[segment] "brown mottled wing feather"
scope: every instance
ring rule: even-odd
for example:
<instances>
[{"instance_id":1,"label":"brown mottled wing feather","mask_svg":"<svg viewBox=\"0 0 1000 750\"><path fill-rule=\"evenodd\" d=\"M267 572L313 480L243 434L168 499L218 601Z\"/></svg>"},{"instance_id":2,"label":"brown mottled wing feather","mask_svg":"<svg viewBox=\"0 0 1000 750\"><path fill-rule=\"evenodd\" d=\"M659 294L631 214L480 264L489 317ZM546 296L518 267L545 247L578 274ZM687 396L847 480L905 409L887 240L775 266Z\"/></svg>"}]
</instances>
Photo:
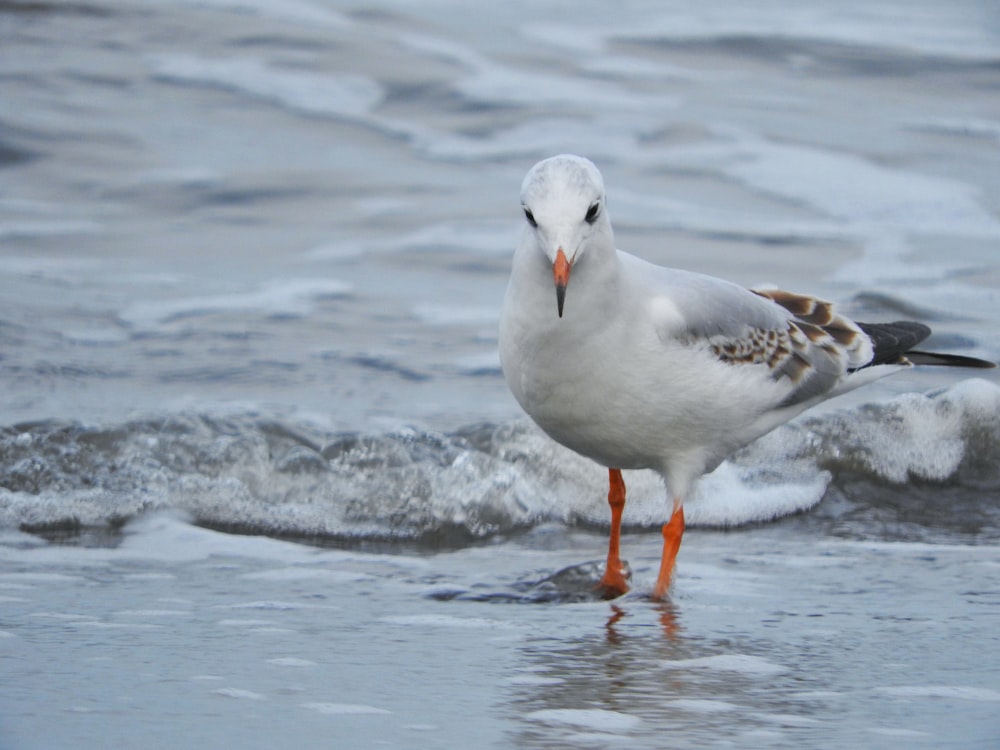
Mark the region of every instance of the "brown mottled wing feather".
<instances>
[{"instance_id":1,"label":"brown mottled wing feather","mask_svg":"<svg viewBox=\"0 0 1000 750\"><path fill-rule=\"evenodd\" d=\"M789 312L793 318L789 323L803 333L813 344L823 347L833 346L842 350L846 354L848 366L853 369L872 363L872 342L860 325L836 312L832 303L809 296L779 290L755 291L754 293L776 303Z\"/></svg>"},{"instance_id":2,"label":"brown mottled wing feather","mask_svg":"<svg viewBox=\"0 0 1000 750\"><path fill-rule=\"evenodd\" d=\"M781 405L799 404L825 394L839 387L849 372L871 362L873 350L869 337L852 321L836 313L830 303L809 296L780 291L752 291L719 279L673 269L662 269L620 253L623 263L632 266L636 278L650 279L656 291L664 290L670 303L665 309L678 311L679 315L663 314L656 321L660 337L677 339L696 346L705 346L721 361L737 366L764 368L774 380L787 384L787 393Z\"/></svg>"},{"instance_id":3,"label":"brown mottled wing feather","mask_svg":"<svg viewBox=\"0 0 1000 750\"><path fill-rule=\"evenodd\" d=\"M862 333L858 324L836 313L832 303L809 296L778 290L759 291L753 290L755 294L774 301L793 315L796 321L816 326L844 347L851 347L857 344L858 338Z\"/></svg>"},{"instance_id":4,"label":"brown mottled wing feather","mask_svg":"<svg viewBox=\"0 0 1000 750\"><path fill-rule=\"evenodd\" d=\"M872 363L872 342L862 328L849 319L836 313L831 303L812 297L779 290L758 291L754 289L754 294L774 303L786 312L781 327L765 329L753 328L739 337L717 337L712 343L712 349L721 360L735 364L766 364L775 379L787 378L793 389L784 403L788 405L802 402L830 391L851 371Z\"/></svg>"},{"instance_id":5,"label":"brown mottled wing feather","mask_svg":"<svg viewBox=\"0 0 1000 750\"><path fill-rule=\"evenodd\" d=\"M705 347L723 363L764 369L774 380L788 385L787 394L780 405L789 406L842 390L850 374L872 365L945 364L970 367L990 367L994 364L976 359L914 351L908 348L923 339L929 331L920 323L860 324L837 313L831 303L810 296L779 290L749 290L719 279L685 271L657 267L626 254L618 254L638 279L650 279L652 291L664 290L670 303L663 306L665 313L653 316L661 339L680 340L694 346Z\"/></svg>"}]
</instances>

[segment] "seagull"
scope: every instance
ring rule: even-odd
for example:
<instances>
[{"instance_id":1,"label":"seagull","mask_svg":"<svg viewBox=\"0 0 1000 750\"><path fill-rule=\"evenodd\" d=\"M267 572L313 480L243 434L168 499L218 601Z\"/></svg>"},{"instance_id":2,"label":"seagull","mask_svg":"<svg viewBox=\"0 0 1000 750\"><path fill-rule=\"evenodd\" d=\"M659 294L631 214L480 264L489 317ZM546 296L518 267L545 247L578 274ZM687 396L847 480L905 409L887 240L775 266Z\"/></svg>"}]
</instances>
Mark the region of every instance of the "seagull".
<instances>
[{"instance_id":1,"label":"seagull","mask_svg":"<svg viewBox=\"0 0 1000 750\"><path fill-rule=\"evenodd\" d=\"M858 323L838 313L831 303L808 295L776 290L751 290L718 278L656 265L616 249L602 175L588 158L566 154L539 161L526 175L519 195L526 225L515 253L500 320L499 347L504 378L517 401L534 422L554 440L608 468L611 527L606 566L597 588L606 599L629 591L618 545L626 492L621 469L654 469L664 480L672 513L662 529L664 547L652 598L666 598L684 530L683 503L698 478L714 469L732 453L818 403L917 363L991 368L994 364L969 357L913 351L931 330L920 322Z\"/></svg>"}]
</instances>

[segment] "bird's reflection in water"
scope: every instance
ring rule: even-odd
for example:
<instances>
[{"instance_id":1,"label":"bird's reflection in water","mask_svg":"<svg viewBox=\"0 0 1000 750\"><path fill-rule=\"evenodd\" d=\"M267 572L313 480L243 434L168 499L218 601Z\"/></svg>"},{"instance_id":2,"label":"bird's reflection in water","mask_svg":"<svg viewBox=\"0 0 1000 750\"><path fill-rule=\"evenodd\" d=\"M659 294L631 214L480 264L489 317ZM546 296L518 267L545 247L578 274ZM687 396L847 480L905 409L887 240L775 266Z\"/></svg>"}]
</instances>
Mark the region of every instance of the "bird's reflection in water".
<instances>
[{"instance_id":1,"label":"bird's reflection in water","mask_svg":"<svg viewBox=\"0 0 1000 750\"><path fill-rule=\"evenodd\" d=\"M611 614L605 625L607 642L614 645L619 645L621 642L621 636L618 629L615 627L618 622L627 616L625 611L616 605L611 604Z\"/></svg>"},{"instance_id":2,"label":"bird's reflection in water","mask_svg":"<svg viewBox=\"0 0 1000 750\"><path fill-rule=\"evenodd\" d=\"M609 603L603 620L594 619L593 626L574 636L557 637L545 636L527 640L519 647L518 677L504 705L513 722L512 738L514 746L547 746L556 735L574 747L568 737L580 729L571 722L607 721L623 723L621 732L608 732L608 738L635 742L644 747L657 746L655 737L645 737L648 717L668 717L670 700L691 695L689 672L663 668L663 664L704 655L705 645L701 639L685 635L681 615L676 605L629 597L625 602Z\"/></svg>"},{"instance_id":3,"label":"bird's reflection in water","mask_svg":"<svg viewBox=\"0 0 1000 750\"><path fill-rule=\"evenodd\" d=\"M665 636L669 641L674 641L680 638L683 629L680 623L677 610L673 603L665 600L657 605L660 610L659 620Z\"/></svg>"},{"instance_id":4,"label":"bird's reflection in water","mask_svg":"<svg viewBox=\"0 0 1000 750\"><path fill-rule=\"evenodd\" d=\"M672 602L667 601L656 603L656 607L659 611L658 621L662 629L663 634L667 641L673 642L678 640L682 633L683 629L680 623L677 608ZM629 616L625 609L615 604L610 605L611 612L605 624L606 637L608 644L619 645L622 641L622 636L617 626L620 621Z\"/></svg>"}]
</instances>

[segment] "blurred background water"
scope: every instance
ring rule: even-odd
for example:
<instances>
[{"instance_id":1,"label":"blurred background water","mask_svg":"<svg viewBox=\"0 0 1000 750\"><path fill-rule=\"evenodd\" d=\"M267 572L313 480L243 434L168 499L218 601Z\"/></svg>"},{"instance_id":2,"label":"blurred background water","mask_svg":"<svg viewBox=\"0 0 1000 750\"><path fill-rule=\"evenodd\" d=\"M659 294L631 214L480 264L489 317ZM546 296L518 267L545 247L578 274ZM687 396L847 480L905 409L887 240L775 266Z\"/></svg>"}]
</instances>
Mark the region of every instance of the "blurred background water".
<instances>
[{"instance_id":1,"label":"blurred background water","mask_svg":"<svg viewBox=\"0 0 1000 750\"><path fill-rule=\"evenodd\" d=\"M0 526L1 645L8 666L0 693L0 747L198 746L233 737L248 747L293 740L303 747L818 746L991 747L1000 736L997 616L1000 611L1000 390L996 373L913 370L829 404L750 447L708 479L693 502L672 604L648 603L665 506L656 478L635 474L626 521L636 592L614 606L589 599L607 520L601 469L564 453L525 424L503 382L496 353L496 321L520 221L517 190L533 161L566 150L590 156L604 172L619 247L659 263L826 296L860 319L918 318L935 328L931 347L1000 360L1000 10L993 2L857 2L492 4L246 0L0 2Z\"/></svg>"}]
</instances>

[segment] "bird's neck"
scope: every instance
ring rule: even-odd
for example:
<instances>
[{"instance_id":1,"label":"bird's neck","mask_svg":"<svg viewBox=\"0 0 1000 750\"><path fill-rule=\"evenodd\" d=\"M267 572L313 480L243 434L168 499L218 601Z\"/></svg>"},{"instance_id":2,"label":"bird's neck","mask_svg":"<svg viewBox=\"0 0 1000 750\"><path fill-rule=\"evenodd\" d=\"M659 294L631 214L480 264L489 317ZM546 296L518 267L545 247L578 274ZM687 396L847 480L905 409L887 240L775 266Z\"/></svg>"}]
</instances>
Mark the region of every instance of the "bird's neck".
<instances>
[{"instance_id":1,"label":"bird's neck","mask_svg":"<svg viewBox=\"0 0 1000 750\"><path fill-rule=\"evenodd\" d=\"M567 309L570 303L570 293L575 297L573 309L580 320L592 326L616 314L615 308L622 301L619 289L622 273L620 262L612 241L589 247L587 253L581 257L575 265L567 291Z\"/></svg>"}]
</instances>

